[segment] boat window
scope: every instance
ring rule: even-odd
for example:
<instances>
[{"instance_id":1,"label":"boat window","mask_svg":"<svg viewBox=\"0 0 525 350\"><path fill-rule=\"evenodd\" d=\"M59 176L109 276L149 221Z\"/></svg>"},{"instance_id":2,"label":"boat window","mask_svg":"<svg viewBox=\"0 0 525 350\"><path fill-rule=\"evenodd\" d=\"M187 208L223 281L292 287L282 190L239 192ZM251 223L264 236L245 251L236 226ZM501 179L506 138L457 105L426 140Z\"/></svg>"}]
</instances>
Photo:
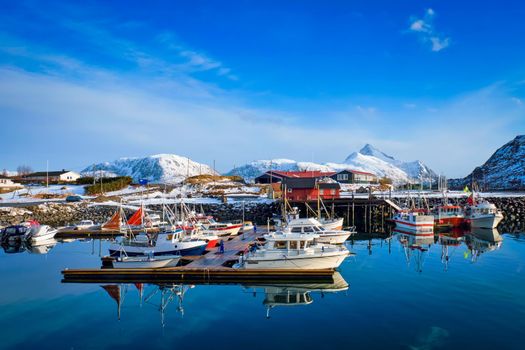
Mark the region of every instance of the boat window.
<instances>
[{"instance_id":1,"label":"boat window","mask_svg":"<svg viewBox=\"0 0 525 350\"><path fill-rule=\"evenodd\" d=\"M304 241L300 241L300 249L304 249L305 247L306 242Z\"/></svg>"},{"instance_id":2,"label":"boat window","mask_svg":"<svg viewBox=\"0 0 525 350\"><path fill-rule=\"evenodd\" d=\"M301 227L293 227L291 231L293 233L301 233L302 231L301 232Z\"/></svg>"},{"instance_id":3,"label":"boat window","mask_svg":"<svg viewBox=\"0 0 525 350\"><path fill-rule=\"evenodd\" d=\"M11 234L17 233L15 232L17 231L15 227L10 227L6 229L6 233Z\"/></svg>"},{"instance_id":4,"label":"boat window","mask_svg":"<svg viewBox=\"0 0 525 350\"><path fill-rule=\"evenodd\" d=\"M307 232L309 233L314 232L313 228L309 226L305 227L304 226L303 232Z\"/></svg>"},{"instance_id":5,"label":"boat window","mask_svg":"<svg viewBox=\"0 0 525 350\"><path fill-rule=\"evenodd\" d=\"M277 249L287 249L287 246L286 241L276 241L274 244L274 248Z\"/></svg>"},{"instance_id":6,"label":"boat window","mask_svg":"<svg viewBox=\"0 0 525 350\"><path fill-rule=\"evenodd\" d=\"M289 242L290 244L290 248L288 249L295 250L296 250L298 245L297 246L297 241L291 241Z\"/></svg>"}]
</instances>

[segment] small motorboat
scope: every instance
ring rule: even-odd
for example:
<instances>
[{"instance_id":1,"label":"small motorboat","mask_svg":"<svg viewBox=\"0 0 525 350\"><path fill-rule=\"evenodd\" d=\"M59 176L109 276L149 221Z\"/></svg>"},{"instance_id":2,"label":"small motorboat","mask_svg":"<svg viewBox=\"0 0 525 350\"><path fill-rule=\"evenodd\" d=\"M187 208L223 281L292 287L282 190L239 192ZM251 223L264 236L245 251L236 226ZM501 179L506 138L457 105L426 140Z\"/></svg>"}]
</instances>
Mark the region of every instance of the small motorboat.
<instances>
[{"instance_id":1,"label":"small motorboat","mask_svg":"<svg viewBox=\"0 0 525 350\"><path fill-rule=\"evenodd\" d=\"M32 228L27 238L29 240L34 243L36 242L52 240L58 231L58 230L48 225L32 225Z\"/></svg>"},{"instance_id":2,"label":"small motorboat","mask_svg":"<svg viewBox=\"0 0 525 350\"><path fill-rule=\"evenodd\" d=\"M2 242L9 242L26 240L29 235L31 231L31 225L28 223L24 223L17 225L13 225L5 227L1 232L1 238Z\"/></svg>"},{"instance_id":3,"label":"small motorboat","mask_svg":"<svg viewBox=\"0 0 525 350\"><path fill-rule=\"evenodd\" d=\"M102 258L103 266L108 266L110 262L112 267L117 269L128 268L156 268L173 267L177 265L180 260L181 256L179 255L169 255L155 256L154 251L147 251L144 255L140 256L128 256L124 250L121 250L121 255L116 257L114 256L104 257Z\"/></svg>"},{"instance_id":4,"label":"small motorboat","mask_svg":"<svg viewBox=\"0 0 525 350\"><path fill-rule=\"evenodd\" d=\"M92 220L81 220L78 224L74 225L73 229L76 230L86 230L93 229L99 226L100 225L96 225Z\"/></svg>"}]
</instances>

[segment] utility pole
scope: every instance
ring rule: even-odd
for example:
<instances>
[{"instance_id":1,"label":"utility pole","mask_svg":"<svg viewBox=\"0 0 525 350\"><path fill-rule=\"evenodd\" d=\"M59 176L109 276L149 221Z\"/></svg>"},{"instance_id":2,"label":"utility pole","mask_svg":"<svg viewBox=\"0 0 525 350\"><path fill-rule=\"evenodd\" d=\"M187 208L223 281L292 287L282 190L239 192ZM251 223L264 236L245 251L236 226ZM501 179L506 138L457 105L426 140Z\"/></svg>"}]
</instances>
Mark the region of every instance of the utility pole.
<instances>
[{"instance_id":1,"label":"utility pole","mask_svg":"<svg viewBox=\"0 0 525 350\"><path fill-rule=\"evenodd\" d=\"M47 159L46 164L46 188L50 187L49 186L49 162Z\"/></svg>"}]
</instances>

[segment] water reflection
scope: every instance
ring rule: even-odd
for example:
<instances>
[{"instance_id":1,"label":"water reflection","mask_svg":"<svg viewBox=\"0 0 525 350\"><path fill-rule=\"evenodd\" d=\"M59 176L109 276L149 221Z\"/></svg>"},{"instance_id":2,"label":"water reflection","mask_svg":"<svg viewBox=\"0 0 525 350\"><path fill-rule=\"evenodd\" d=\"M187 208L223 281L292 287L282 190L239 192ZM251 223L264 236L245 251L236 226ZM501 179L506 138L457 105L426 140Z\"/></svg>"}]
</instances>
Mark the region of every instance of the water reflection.
<instances>
[{"instance_id":1,"label":"water reflection","mask_svg":"<svg viewBox=\"0 0 525 350\"><path fill-rule=\"evenodd\" d=\"M245 288L252 291L253 295L256 296L261 293L264 295L263 305L266 307L266 318L270 318L270 312L273 308L280 307L288 307L309 305L313 303L312 293L319 293L323 298L325 293L335 293L348 290L349 286L340 273L336 272L333 276L333 282L329 283L289 284L283 285L276 284L256 285L246 285Z\"/></svg>"},{"instance_id":2,"label":"water reflection","mask_svg":"<svg viewBox=\"0 0 525 350\"><path fill-rule=\"evenodd\" d=\"M497 229L477 229L465 235L465 241L468 248L471 254L471 261L475 262L479 259L482 254L500 249L503 241L503 237L500 234Z\"/></svg>"},{"instance_id":3,"label":"water reflection","mask_svg":"<svg viewBox=\"0 0 525 350\"><path fill-rule=\"evenodd\" d=\"M32 254L46 254L59 242L53 238L43 241L36 242L24 241L7 241L2 243L2 248L6 254L10 254L21 253L26 252Z\"/></svg>"},{"instance_id":4,"label":"water reflection","mask_svg":"<svg viewBox=\"0 0 525 350\"><path fill-rule=\"evenodd\" d=\"M158 310L160 314L160 322L162 327L166 327L166 312L168 307L172 302L176 301L177 305L176 310L182 316L184 316L184 311L183 302L186 292L194 287L194 285L174 284L155 284L132 283L128 284L107 284L101 286L116 303L117 307L117 319L121 320L121 308L128 294L130 288L135 288L138 292L139 304L142 308L143 304L152 306Z\"/></svg>"},{"instance_id":5,"label":"water reflection","mask_svg":"<svg viewBox=\"0 0 525 350\"><path fill-rule=\"evenodd\" d=\"M263 299L262 303L266 310L265 318L270 318L270 311L277 307L288 307L313 304L314 300L311 293L318 293L322 297L327 293L335 293L348 290L349 286L339 272L334 273L332 282L324 283L289 283L281 281L269 282L265 284L240 284L245 290L255 297L263 294ZM122 307L129 295L131 290L136 290L138 293L139 305L148 305L152 306L159 311L161 328L166 326L166 314L169 305L175 303L177 313L184 317L184 299L188 291L196 287L196 285L172 284L119 283L117 284L107 284L101 285L109 297L113 299L116 303L116 316L117 320L121 320L122 316ZM199 285L199 288L213 288L214 285Z\"/></svg>"},{"instance_id":6,"label":"water reflection","mask_svg":"<svg viewBox=\"0 0 525 350\"><path fill-rule=\"evenodd\" d=\"M415 272L422 273L426 257L429 253L434 245L440 246L441 251L440 259L445 271L448 270L451 259L458 255L458 251L464 244L468 250L464 254L464 258L471 258L471 262L476 262L483 253L493 251L498 249L502 246L503 238L497 229L474 228L470 230L455 229L448 232L433 233L429 234L394 230L392 235L396 237L403 248L407 266L414 266Z\"/></svg>"}]
</instances>

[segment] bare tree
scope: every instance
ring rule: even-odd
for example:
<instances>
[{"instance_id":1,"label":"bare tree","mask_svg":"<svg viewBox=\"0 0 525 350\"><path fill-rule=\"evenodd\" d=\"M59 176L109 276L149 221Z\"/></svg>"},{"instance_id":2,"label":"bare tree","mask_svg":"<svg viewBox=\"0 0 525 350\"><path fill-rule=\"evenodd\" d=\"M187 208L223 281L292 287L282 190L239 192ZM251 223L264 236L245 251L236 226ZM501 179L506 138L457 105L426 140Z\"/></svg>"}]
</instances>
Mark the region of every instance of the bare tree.
<instances>
[{"instance_id":1,"label":"bare tree","mask_svg":"<svg viewBox=\"0 0 525 350\"><path fill-rule=\"evenodd\" d=\"M28 174L33 172L32 168L30 166L26 165L21 165L17 167L17 172L19 176L27 175Z\"/></svg>"}]
</instances>

